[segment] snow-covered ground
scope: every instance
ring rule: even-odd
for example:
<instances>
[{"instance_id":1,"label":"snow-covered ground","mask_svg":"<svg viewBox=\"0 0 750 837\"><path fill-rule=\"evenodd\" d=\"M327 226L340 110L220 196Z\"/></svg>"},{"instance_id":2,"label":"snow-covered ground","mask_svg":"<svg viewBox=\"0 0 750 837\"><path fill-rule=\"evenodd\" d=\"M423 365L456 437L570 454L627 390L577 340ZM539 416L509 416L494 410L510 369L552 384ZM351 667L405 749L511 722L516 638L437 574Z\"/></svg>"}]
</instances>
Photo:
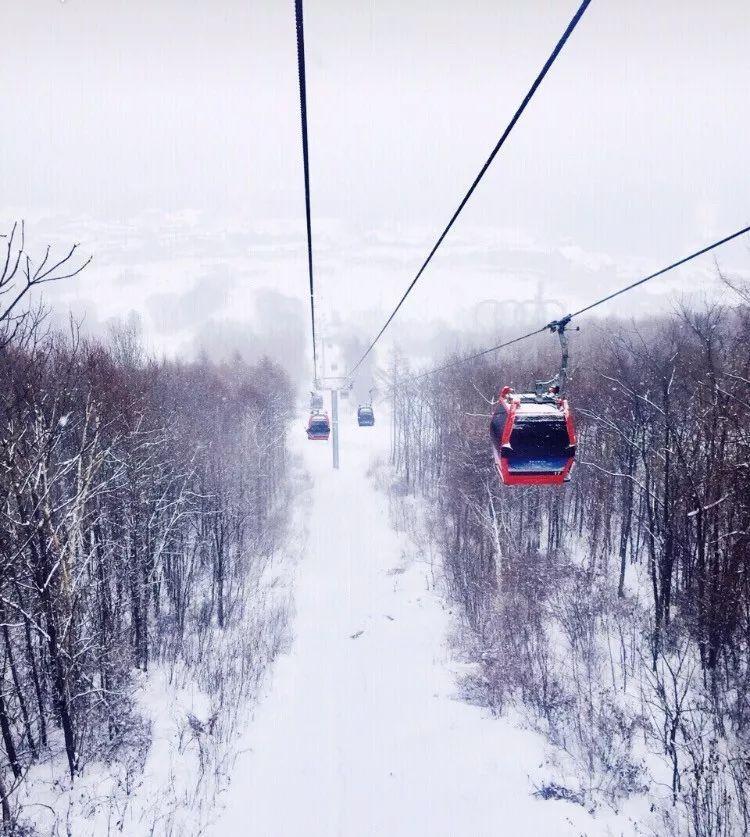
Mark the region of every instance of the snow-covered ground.
<instances>
[{"instance_id":1,"label":"snow-covered ground","mask_svg":"<svg viewBox=\"0 0 750 837\"><path fill-rule=\"evenodd\" d=\"M303 560L297 565L294 592L296 606L291 651L276 662L272 684L247 731L222 811L209 833L213 837L365 837L369 835L447 837L582 835L617 835L633 833L619 816L593 816L574 803L535 799L533 782L545 779L546 745L542 738L459 700L446 639L452 618L438 592L432 589L430 567L419 561L408 539L392 530L387 499L367 475L373 459L387 455L388 427L381 415L375 428L357 428L354 410L344 404L341 419L341 470L332 471L330 443L305 441L301 424L295 442L314 481L300 501L310 504L309 533Z\"/></svg>"},{"instance_id":2,"label":"snow-covered ground","mask_svg":"<svg viewBox=\"0 0 750 837\"><path fill-rule=\"evenodd\" d=\"M184 640L182 654L170 664L153 660L148 673L133 671L130 697L135 702L140 722L128 731L127 743L110 762L88 762L74 784L70 783L60 732L51 740L54 755L31 767L16 794L23 824L33 826L35 837L105 837L110 834L131 837L191 837L202 833L215 814L217 798L225 787L240 744L236 731L246 729L274 658L286 641L292 568L299 563L307 535L308 509L296 507L289 516L289 532L282 547L269 556L260 556L242 581L247 607L233 607L233 618L224 630L216 629L201 640L194 632ZM304 476L294 462L292 469L293 498L299 494Z\"/></svg>"}]
</instances>

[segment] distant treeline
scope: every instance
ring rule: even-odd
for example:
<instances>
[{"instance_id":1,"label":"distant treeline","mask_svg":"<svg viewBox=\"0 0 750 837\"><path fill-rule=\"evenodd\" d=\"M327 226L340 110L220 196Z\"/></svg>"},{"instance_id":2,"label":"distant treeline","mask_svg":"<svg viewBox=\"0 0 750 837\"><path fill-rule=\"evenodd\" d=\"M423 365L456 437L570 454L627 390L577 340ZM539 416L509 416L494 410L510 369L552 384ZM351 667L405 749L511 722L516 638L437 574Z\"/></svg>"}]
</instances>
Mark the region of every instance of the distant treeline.
<instances>
[{"instance_id":1,"label":"distant treeline","mask_svg":"<svg viewBox=\"0 0 750 837\"><path fill-rule=\"evenodd\" d=\"M589 321L571 335L573 374L568 393L580 441L572 482L562 489L503 487L495 472L487 433L492 399L504 383L521 390L554 373L559 362L554 338L420 380L410 382L403 362L394 362L393 462L410 488L433 498L449 590L462 606L473 656L482 672L468 687L498 709L510 700L526 709L539 727L579 763L583 794L593 800L603 793L611 803L649 783L639 739L662 758L669 791L657 832L696 835L740 835L750 833L750 336L750 295L736 286L736 307L707 306L637 323Z\"/></svg>"}]
</instances>

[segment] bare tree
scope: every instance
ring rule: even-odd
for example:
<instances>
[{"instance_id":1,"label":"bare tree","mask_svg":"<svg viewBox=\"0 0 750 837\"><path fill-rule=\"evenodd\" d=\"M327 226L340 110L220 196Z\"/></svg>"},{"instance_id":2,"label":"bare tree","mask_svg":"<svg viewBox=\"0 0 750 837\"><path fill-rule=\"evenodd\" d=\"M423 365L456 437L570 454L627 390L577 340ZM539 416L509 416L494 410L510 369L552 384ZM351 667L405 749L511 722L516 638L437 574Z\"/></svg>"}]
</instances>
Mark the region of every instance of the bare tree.
<instances>
[{"instance_id":1,"label":"bare tree","mask_svg":"<svg viewBox=\"0 0 750 837\"><path fill-rule=\"evenodd\" d=\"M26 252L25 222L21 221L13 224L10 233L1 235L5 245L5 254L0 271L0 346L9 344L29 319L35 317L34 311L23 307L24 301L32 290L45 284L71 278L82 272L92 260L91 256L81 262L77 253L79 245L75 244L62 256L53 256L52 247L48 245L43 256L35 260Z\"/></svg>"}]
</instances>

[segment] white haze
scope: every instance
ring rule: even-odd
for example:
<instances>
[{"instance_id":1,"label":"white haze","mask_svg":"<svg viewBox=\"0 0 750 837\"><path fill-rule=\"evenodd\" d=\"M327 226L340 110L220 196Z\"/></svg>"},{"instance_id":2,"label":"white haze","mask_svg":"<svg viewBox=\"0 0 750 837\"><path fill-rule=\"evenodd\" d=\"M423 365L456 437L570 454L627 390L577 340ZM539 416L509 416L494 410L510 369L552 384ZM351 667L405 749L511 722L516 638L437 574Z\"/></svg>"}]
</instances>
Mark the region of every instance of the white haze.
<instances>
[{"instance_id":1,"label":"white haze","mask_svg":"<svg viewBox=\"0 0 750 837\"><path fill-rule=\"evenodd\" d=\"M78 241L96 260L83 277L47 291L50 302L86 316L90 326L137 311L151 346L172 353L191 353L201 346L237 348L273 329L259 320L265 292L277 294L296 353L304 352L297 330L308 340L301 161L293 3L274 0L224 0L220 3L134 0L28 0L5 4L2 82L5 126L0 167L3 223L25 216L31 243ZM748 223L745 139L750 121L750 64L747 60L750 6L738 0L709 5L696 0L614 3L596 0L399 318L401 334L429 321L450 340L449 328L487 324L485 300L546 299L567 310L603 290L625 283ZM322 318L343 320L364 336L374 330L409 282L572 14L576 2L445 2L309 0L306 10L314 239L318 299ZM714 262L707 257L616 305L616 313L648 313L668 306L676 293L716 292ZM748 272L747 244L739 241L716 254L727 270Z\"/></svg>"}]
</instances>

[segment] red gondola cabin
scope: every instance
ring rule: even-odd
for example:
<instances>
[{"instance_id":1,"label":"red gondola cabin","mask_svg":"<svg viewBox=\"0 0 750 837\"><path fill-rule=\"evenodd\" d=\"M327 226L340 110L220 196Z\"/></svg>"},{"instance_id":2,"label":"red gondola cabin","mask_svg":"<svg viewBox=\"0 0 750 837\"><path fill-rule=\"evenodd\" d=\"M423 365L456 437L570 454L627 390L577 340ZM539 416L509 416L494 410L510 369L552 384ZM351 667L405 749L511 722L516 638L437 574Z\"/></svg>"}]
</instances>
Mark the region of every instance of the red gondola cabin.
<instances>
[{"instance_id":1,"label":"red gondola cabin","mask_svg":"<svg viewBox=\"0 0 750 837\"><path fill-rule=\"evenodd\" d=\"M509 485L560 485L568 480L575 456L576 440L574 425L566 400L556 394L555 388L542 395L531 393L516 394L507 386L501 390L499 400L491 421L490 430L495 461L502 483Z\"/></svg>"},{"instance_id":2,"label":"red gondola cabin","mask_svg":"<svg viewBox=\"0 0 750 837\"><path fill-rule=\"evenodd\" d=\"M310 413L307 429L307 436L309 440L328 440L330 433L330 422L328 416L324 411Z\"/></svg>"}]
</instances>

